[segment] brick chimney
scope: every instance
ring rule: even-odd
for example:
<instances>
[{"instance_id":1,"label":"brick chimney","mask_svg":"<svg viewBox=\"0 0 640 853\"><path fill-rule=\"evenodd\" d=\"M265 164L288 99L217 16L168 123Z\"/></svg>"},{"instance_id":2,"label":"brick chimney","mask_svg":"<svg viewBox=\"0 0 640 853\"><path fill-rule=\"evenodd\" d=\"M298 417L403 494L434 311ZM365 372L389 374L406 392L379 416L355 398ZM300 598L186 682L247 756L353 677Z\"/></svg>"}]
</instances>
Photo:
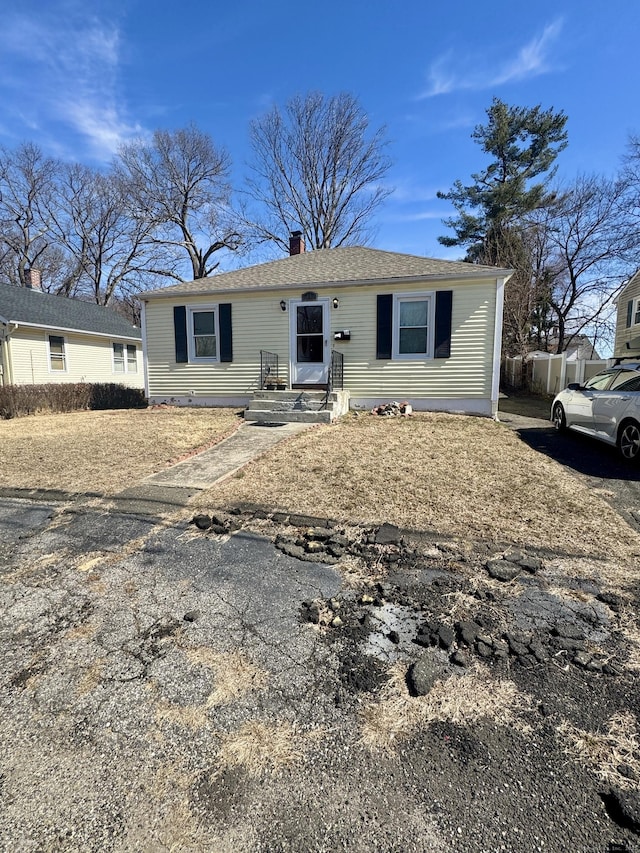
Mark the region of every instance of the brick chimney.
<instances>
[{"instance_id":1,"label":"brick chimney","mask_svg":"<svg viewBox=\"0 0 640 853\"><path fill-rule=\"evenodd\" d=\"M24 272L25 278L25 286L30 289L35 290L41 290L41 272L39 269L31 268L26 268Z\"/></svg>"},{"instance_id":2,"label":"brick chimney","mask_svg":"<svg viewBox=\"0 0 640 853\"><path fill-rule=\"evenodd\" d=\"M305 245L302 231L297 230L290 233L289 248L290 256L305 253Z\"/></svg>"}]
</instances>

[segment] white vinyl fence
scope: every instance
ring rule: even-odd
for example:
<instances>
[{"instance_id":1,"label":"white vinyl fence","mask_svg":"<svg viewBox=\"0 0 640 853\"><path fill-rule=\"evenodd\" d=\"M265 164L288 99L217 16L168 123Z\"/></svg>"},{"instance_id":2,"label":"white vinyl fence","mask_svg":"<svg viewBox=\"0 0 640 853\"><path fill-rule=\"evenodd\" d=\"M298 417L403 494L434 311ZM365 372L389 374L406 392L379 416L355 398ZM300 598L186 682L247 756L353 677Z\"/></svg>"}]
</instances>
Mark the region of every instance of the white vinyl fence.
<instances>
[{"instance_id":1,"label":"white vinyl fence","mask_svg":"<svg viewBox=\"0 0 640 853\"><path fill-rule=\"evenodd\" d=\"M528 388L535 393L550 394L554 395L565 388L569 383L576 382L582 384L592 376L614 363L614 359L583 360L568 360L565 353L557 355L542 354L526 357L523 366L522 357L504 358L504 379L507 385L514 388Z\"/></svg>"}]
</instances>

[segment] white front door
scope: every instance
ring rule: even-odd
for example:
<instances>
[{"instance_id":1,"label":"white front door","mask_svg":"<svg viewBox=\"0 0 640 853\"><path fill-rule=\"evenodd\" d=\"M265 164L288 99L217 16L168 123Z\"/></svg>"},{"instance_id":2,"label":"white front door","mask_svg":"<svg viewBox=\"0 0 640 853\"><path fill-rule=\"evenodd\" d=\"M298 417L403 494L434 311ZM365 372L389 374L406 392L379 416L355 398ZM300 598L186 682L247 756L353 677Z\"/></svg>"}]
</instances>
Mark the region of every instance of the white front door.
<instances>
[{"instance_id":1,"label":"white front door","mask_svg":"<svg viewBox=\"0 0 640 853\"><path fill-rule=\"evenodd\" d=\"M311 384L326 384L328 380L328 371L330 360L329 331L329 300L319 300L315 301L290 301L290 321L291 385Z\"/></svg>"}]
</instances>

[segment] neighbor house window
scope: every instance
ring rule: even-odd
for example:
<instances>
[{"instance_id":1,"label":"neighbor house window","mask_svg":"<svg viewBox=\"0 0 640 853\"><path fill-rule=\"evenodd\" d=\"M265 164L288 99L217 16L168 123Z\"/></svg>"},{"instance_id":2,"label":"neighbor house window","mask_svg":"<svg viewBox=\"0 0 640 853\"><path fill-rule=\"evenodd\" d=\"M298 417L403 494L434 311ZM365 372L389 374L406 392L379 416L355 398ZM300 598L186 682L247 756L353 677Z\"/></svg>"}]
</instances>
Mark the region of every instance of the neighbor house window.
<instances>
[{"instance_id":1,"label":"neighbor house window","mask_svg":"<svg viewBox=\"0 0 640 853\"><path fill-rule=\"evenodd\" d=\"M394 297L393 348L393 358L420 359L433 357L433 294L416 294L398 295Z\"/></svg>"},{"instance_id":2,"label":"neighbor house window","mask_svg":"<svg viewBox=\"0 0 640 853\"><path fill-rule=\"evenodd\" d=\"M133 373L137 372L137 355L135 345L125 345L121 343L113 343L113 369L115 373Z\"/></svg>"},{"instance_id":3,"label":"neighbor house window","mask_svg":"<svg viewBox=\"0 0 640 853\"><path fill-rule=\"evenodd\" d=\"M214 361L218 360L218 308L208 307L206 308L189 310L189 335L190 360Z\"/></svg>"},{"instance_id":4,"label":"neighbor house window","mask_svg":"<svg viewBox=\"0 0 640 853\"><path fill-rule=\"evenodd\" d=\"M66 371L66 366L65 343L64 337L55 335L48 335L49 361L50 371Z\"/></svg>"},{"instance_id":5,"label":"neighbor house window","mask_svg":"<svg viewBox=\"0 0 640 853\"><path fill-rule=\"evenodd\" d=\"M640 325L640 298L636 298L633 303L633 307L632 322L633 325Z\"/></svg>"}]
</instances>

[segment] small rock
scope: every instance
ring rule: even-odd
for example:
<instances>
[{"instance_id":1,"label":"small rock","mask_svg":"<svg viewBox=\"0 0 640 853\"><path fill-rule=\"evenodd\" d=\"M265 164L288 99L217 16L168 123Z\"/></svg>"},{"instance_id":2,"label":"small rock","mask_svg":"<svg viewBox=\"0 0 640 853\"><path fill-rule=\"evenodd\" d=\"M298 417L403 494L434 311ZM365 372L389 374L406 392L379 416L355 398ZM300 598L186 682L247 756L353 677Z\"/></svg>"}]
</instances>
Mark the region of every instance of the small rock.
<instances>
[{"instance_id":1,"label":"small rock","mask_svg":"<svg viewBox=\"0 0 640 853\"><path fill-rule=\"evenodd\" d=\"M390 630L387 635L387 637L390 641L391 642L396 645L400 643L400 637L397 631L393 630Z\"/></svg>"},{"instance_id":2,"label":"small rock","mask_svg":"<svg viewBox=\"0 0 640 853\"><path fill-rule=\"evenodd\" d=\"M473 646L477 636L481 631L481 626L472 621L461 620L457 622L455 626L459 637L467 646Z\"/></svg>"},{"instance_id":3,"label":"small rock","mask_svg":"<svg viewBox=\"0 0 640 853\"><path fill-rule=\"evenodd\" d=\"M339 558L343 556L345 552L345 548L340 546L329 543L328 547L328 551L333 557Z\"/></svg>"},{"instance_id":4,"label":"small rock","mask_svg":"<svg viewBox=\"0 0 640 853\"><path fill-rule=\"evenodd\" d=\"M210 531L217 535L223 535L228 532L225 526L214 523L210 524Z\"/></svg>"},{"instance_id":5,"label":"small rock","mask_svg":"<svg viewBox=\"0 0 640 853\"><path fill-rule=\"evenodd\" d=\"M184 614L183 619L185 621L192 623L196 621L200 618L200 611L196 610L191 610Z\"/></svg>"},{"instance_id":6,"label":"small rock","mask_svg":"<svg viewBox=\"0 0 640 853\"><path fill-rule=\"evenodd\" d=\"M428 652L422 655L410 668L408 674L409 685L413 695L418 696L427 695L440 675L440 668L434 659L432 654Z\"/></svg>"},{"instance_id":7,"label":"small rock","mask_svg":"<svg viewBox=\"0 0 640 853\"><path fill-rule=\"evenodd\" d=\"M612 676L620 676L623 672L623 668L616 663L610 662L605 664L604 663L602 670L605 675Z\"/></svg>"},{"instance_id":8,"label":"small rock","mask_svg":"<svg viewBox=\"0 0 640 853\"><path fill-rule=\"evenodd\" d=\"M303 559L305 553L302 547L287 542L283 542L278 544L279 549L284 553L289 556L300 559Z\"/></svg>"},{"instance_id":9,"label":"small rock","mask_svg":"<svg viewBox=\"0 0 640 853\"><path fill-rule=\"evenodd\" d=\"M366 605L373 604L374 600L374 599L371 595L367 594L363 594L360 599L361 603Z\"/></svg>"},{"instance_id":10,"label":"small rock","mask_svg":"<svg viewBox=\"0 0 640 853\"><path fill-rule=\"evenodd\" d=\"M193 517L192 522L198 529L203 530L208 530L211 526L212 520L210 516L206 514L198 514Z\"/></svg>"},{"instance_id":11,"label":"small rock","mask_svg":"<svg viewBox=\"0 0 640 853\"><path fill-rule=\"evenodd\" d=\"M453 644L455 637L453 629L445 625L441 625L438 630L438 636L440 645L445 649L449 649Z\"/></svg>"},{"instance_id":12,"label":"small rock","mask_svg":"<svg viewBox=\"0 0 640 853\"><path fill-rule=\"evenodd\" d=\"M483 633L479 633L476 638L476 641L484 644L491 647L493 644L492 638L488 635Z\"/></svg>"},{"instance_id":13,"label":"small rock","mask_svg":"<svg viewBox=\"0 0 640 853\"><path fill-rule=\"evenodd\" d=\"M322 553L326 551L325 545L321 541L312 540L305 543L304 550L308 553L314 554L318 553Z\"/></svg>"},{"instance_id":14,"label":"small rock","mask_svg":"<svg viewBox=\"0 0 640 853\"><path fill-rule=\"evenodd\" d=\"M520 574L521 570L519 566L506 560L498 558L487 561L486 568L490 576L495 579L504 582L508 582L513 580Z\"/></svg>"},{"instance_id":15,"label":"small rock","mask_svg":"<svg viewBox=\"0 0 640 853\"><path fill-rule=\"evenodd\" d=\"M342 626L343 622L343 621L339 615L336 615L331 621L331 623L330 623L332 627L338 627Z\"/></svg>"},{"instance_id":16,"label":"small rock","mask_svg":"<svg viewBox=\"0 0 640 853\"><path fill-rule=\"evenodd\" d=\"M339 547L345 548L349 545L349 541L347 537L341 534L333 533L329 541L331 545Z\"/></svg>"},{"instance_id":17,"label":"small rock","mask_svg":"<svg viewBox=\"0 0 640 853\"><path fill-rule=\"evenodd\" d=\"M590 663L592 659L591 655L590 655L583 651L578 651L572 658L574 664L583 668L586 668Z\"/></svg>"},{"instance_id":18,"label":"small rock","mask_svg":"<svg viewBox=\"0 0 640 853\"><path fill-rule=\"evenodd\" d=\"M485 658L489 658L493 653L492 647L483 642L477 642L476 647L477 652L481 657Z\"/></svg>"},{"instance_id":19,"label":"small rock","mask_svg":"<svg viewBox=\"0 0 640 853\"><path fill-rule=\"evenodd\" d=\"M520 567L531 574L536 574L542 567L542 560L538 558L529 556L525 556L516 561Z\"/></svg>"},{"instance_id":20,"label":"small rock","mask_svg":"<svg viewBox=\"0 0 640 853\"><path fill-rule=\"evenodd\" d=\"M325 542L331 538L331 532L326 528L312 528L307 530L305 534L307 540L314 541Z\"/></svg>"},{"instance_id":21,"label":"small rock","mask_svg":"<svg viewBox=\"0 0 640 853\"><path fill-rule=\"evenodd\" d=\"M454 652L450 659L453 664L457 666L464 667L468 667L468 658L462 650L458 650Z\"/></svg>"},{"instance_id":22,"label":"small rock","mask_svg":"<svg viewBox=\"0 0 640 853\"><path fill-rule=\"evenodd\" d=\"M385 523L379 528L374 537L375 544L384 545L398 545L401 541L401 532L397 526Z\"/></svg>"},{"instance_id":23,"label":"small rock","mask_svg":"<svg viewBox=\"0 0 640 853\"><path fill-rule=\"evenodd\" d=\"M618 823L627 827L636 833L640 833L640 792L636 790L629 790L611 789L605 800L609 813L614 812L619 816Z\"/></svg>"},{"instance_id":24,"label":"small rock","mask_svg":"<svg viewBox=\"0 0 640 853\"><path fill-rule=\"evenodd\" d=\"M274 512L271 517L273 522L277 524L283 524L287 522L289 517L288 514L281 512Z\"/></svg>"},{"instance_id":25,"label":"small rock","mask_svg":"<svg viewBox=\"0 0 640 853\"><path fill-rule=\"evenodd\" d=\"M597 673L601 673L603 668L603 661L593 658L586 666L586 670L592 672Z\"/></svg>"}]
</instances>

